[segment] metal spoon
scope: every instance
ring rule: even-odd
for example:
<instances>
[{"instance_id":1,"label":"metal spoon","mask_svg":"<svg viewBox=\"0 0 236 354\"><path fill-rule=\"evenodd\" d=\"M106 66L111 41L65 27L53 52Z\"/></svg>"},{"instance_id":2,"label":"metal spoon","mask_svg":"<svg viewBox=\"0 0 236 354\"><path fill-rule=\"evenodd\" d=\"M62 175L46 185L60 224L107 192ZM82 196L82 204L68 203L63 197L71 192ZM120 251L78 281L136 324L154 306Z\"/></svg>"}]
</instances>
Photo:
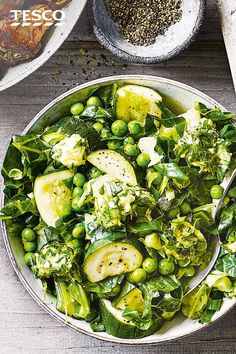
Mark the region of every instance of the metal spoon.
<instances>
[{"instance_id":1,"label":"metal spoon","mask_svg":"<svg viewBox=\"0 0 236 354\"><path fill-rule=\"evenodd\" d=\"M220 239L218 235L216 236L211 236L211 240L210 249L212 253L212 257L211 260L205 269L199 269L199 270L195 277L192 278L188 284L188 291L184 294L186 295L188 294L198 286L206 277L209 274L213 267L219 255L220 249ZM224 192L222 197L218 200L214 199L213 202L214 205L212 213L212 218L215 220L218 213L222 206L223 202L228 190L236 176L236 169L232 172L234 173L227 174L223 181L220 185L224 188Z\"/></svg>"}]
</instances>

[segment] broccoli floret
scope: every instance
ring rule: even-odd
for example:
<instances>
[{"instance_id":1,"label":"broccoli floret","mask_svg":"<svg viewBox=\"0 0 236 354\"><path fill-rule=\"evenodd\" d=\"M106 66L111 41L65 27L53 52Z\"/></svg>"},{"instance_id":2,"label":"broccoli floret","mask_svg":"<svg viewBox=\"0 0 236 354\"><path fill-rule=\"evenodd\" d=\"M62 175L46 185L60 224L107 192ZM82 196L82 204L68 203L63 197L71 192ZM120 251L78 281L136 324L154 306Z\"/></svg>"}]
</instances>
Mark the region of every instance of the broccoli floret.
<instances>
[{"instance_id":1,"label":"broccoli floret","mask_svg":"<svg viewBox=\"0 0 236 354\"><path fill-rule=\"evenodd\" d=\"M73 249L64 244L63 244L56 241L49 244L44 245L39 251L35 253L35 262L33 266L32 265L32 270L36 277L43 278L48 278L52 276L66 276L71 270L76 253Z\"/></svg>"}]
</instances>

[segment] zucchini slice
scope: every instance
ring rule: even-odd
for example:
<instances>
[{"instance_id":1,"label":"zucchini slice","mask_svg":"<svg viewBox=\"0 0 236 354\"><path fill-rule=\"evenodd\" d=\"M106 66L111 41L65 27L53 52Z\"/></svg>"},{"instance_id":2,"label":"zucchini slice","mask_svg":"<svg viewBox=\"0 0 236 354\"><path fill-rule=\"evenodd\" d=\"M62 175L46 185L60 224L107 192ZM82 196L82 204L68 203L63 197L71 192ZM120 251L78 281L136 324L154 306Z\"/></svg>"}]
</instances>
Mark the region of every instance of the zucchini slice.
<instances>
[{"instance_id":1,"label":"zucchini slice","mask_svg":"<svg viewBox=\"0 0 236 354\"><path fill-rule=\"evenodd\" d=\"M105 244L105 245L98 241L98 249L95 242L92 246L92 250L88 250L85 260L84 265L84 271L87 277L90 282L98 282L108 277L127 273L132 271L140 267L142 263L143 257L139 250L132 244L127 241L119 242L112 242Z\"/></svg>"},{"instance_id":2,"label":"zucchini slice","mask_svg":"<svg viewBox=\"0 0 236 354\"><path fill-rule=\"evenodd\" d=\"M128 122L132 120L136 120L142 123L144 123L147 114L150 114L154 116L161 117L161 112L156 103L158 101L162 101L162 97L154 90L143 86L133 85L127 85L122 87L117 90L116 107L116 114L117 118Z\"/></svg>"},{"instance_id":3,"label":"zucchini slice","mask_svg":"<svg viewBox=\"0 0 236 354\"><path fill-rule=\"evenodd\" d=\"M120 310L124 311L127 308L138 311L139 313L143 313L144 307L144 302L141 290L135 287L134 287L130 290L129 291L117 301L115 307Z\"/></svg>"},{"instance_id":4,"label":"zucchini slice","mask_svg":"<svg viewBox=\"0 0 236 354\"><path fill-rule=\"evenodd\" d=\"M157 317L153 322L152 326L147 330L142 330L135 326L133 322L126 319L122 316L122 311L119 310L112 306L111 302L108 300L102 299L104 300L100 300L100 310L102 322L105 328L107 333L116 337L121 338L131 338L136 339L145 337L150 335L157 331L162 327L163 321L162 317Z\"/></svg>"},{"instance_id":5,"label":"zucchini slice","mask_svg":"<svg viewBox=\"0 0 236 354\"><path fill-rule=\"evenodd\" d=\"M73 173L68 170L62 170L38 177L35 179L34 188L34 195L36 204L39 212L43 220L48 226L53 226L54 228L56 222L59 218L58 211L58 206L70 203L71 201L71 191L67 187L63 181L73 177Z\"/></svg>"},{"instance_id":6,"label":"zucchini slice","mask_svg":"<svg viewBox=\"0 0 236 354\"><path fill-rule=\"evenodd\" d=\"M106 149L108 150L98 150L90 154L86 159L93 165L103 172L116 178L123 182L132 186L137 186L137 181L136 176L134 170L132 166L122 155L115 151Z\"/></svg>"}]
</instances>

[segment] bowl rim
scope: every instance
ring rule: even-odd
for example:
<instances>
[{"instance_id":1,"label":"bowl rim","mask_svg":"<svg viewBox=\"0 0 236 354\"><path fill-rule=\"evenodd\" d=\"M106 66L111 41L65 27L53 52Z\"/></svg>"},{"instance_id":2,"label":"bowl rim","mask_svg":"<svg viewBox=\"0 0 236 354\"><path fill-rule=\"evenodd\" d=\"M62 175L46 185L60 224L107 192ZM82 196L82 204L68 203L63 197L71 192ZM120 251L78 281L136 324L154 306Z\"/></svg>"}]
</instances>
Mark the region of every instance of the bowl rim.
<instances>
[{"instance_id":1,"label":"bowl rim","mask_svg":"<svg viewBox=\"0 0 236 354\"><path fill-rule=\"evenodd\" d=\"M107 37L105 33L103 32L98 24L94 15L95 0L93 0L92 11L93 9L93 26L94 32L99 42L115 55L118 57L131 63L148 64L153 64L165 61L180 54L183 50L187 49L194 40L198 33L203 22L206 6L206 0L199 0L199 11L197 19L193 27L193 29L189 36L180 44L166 54L161 56L147 57L142 57L137 55L131 54L127 51L119 48L114 45Z\"/></svg>"},{"instance_id":2,"label":"bowl rim","mask_svg":"<svg viewBox=\"0 0 236 354\"><path fill-rule=\"evenodd\" d=\"M1 220L0 222L0 226L2 233L4 245L13 268L21 283L38 305L42 308L55 319L66 326L78 332L96 339L107 342L124 345L138 345L143 346L158 345L178 340L189 336L200 331L214 323L230 312L236 305L236 298L232 305L223 313L217 316L211 323L203 324L201 328L196 329L177 337L174 335L168 339L148 340L147 337L141 338L142 342L139 342L135 339L124 339L112 336L104 337L100 336L99 332L91 332L82 328L79 328L72 323L67 322L51 308L49 308L45 302L39 298L27 281L17 264L15 257L10 244L5 222ZM217 106L224 110L227 110L215 100L204 93L188 85L174 80L156 76L144 75L118 75L116 76L111 76L93 80L77 86L74 88L64 93L57 97L48 104L38 113L34 117L22 132L21 135L26 134L31 128L41 117L45 113L56 104L64 99L74 93L90 87L90 86L102 84L108 84L115 81L136 80L152 81L174 86L180 88L197 95L211 103L212 105ZM0 192L1 190L0 203L1 207L3 207L5 199L3 191L4 187L4 183L2 181ZM9 144L8 144L5 151L7 151Z\"/></svg>"}]
</instances>

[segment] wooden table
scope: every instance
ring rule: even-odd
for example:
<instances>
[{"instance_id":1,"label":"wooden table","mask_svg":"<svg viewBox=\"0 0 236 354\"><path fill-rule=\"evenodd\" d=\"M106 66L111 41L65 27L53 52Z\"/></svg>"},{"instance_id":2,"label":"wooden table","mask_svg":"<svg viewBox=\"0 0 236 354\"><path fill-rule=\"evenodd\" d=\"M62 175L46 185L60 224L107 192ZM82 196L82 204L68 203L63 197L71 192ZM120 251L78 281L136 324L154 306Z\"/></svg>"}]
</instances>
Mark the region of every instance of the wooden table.
<instances>
[{"instance_id":1,"label":"wooden table","mask_svg":"<svg viewBox=\"0 0 236 354\"><path fill-rule=\"evenodd\" d=\"M234 92L223 41L213 0L207 0L207 6L206 19L197 40L179 56L161 64L147 66L126 64L116 58L97 43L88 20L88 8L84 11L77 25L67 41L53 57L42 67L29 77L14 87L0 93L1 162L8 143L12 134L21 132L26 125L36 113L54 98L69 89L81 83L100 77L118 74L147 74L165 77L181 81L202 91L216 99L229 109L236 112L236 97ZM174 353L236 353L236 310L232 311L224 318L207 329L181 340L164 345L147 347L131 347L114 345L96 340L70 330L49 316L36 304L23 287L16 276L8 258L3 244L0 239L0 353L4 354L27 353L61 353L81 353L86 354L107 353L112 354L119 353Z\"/></svg>"}]
</instances>

